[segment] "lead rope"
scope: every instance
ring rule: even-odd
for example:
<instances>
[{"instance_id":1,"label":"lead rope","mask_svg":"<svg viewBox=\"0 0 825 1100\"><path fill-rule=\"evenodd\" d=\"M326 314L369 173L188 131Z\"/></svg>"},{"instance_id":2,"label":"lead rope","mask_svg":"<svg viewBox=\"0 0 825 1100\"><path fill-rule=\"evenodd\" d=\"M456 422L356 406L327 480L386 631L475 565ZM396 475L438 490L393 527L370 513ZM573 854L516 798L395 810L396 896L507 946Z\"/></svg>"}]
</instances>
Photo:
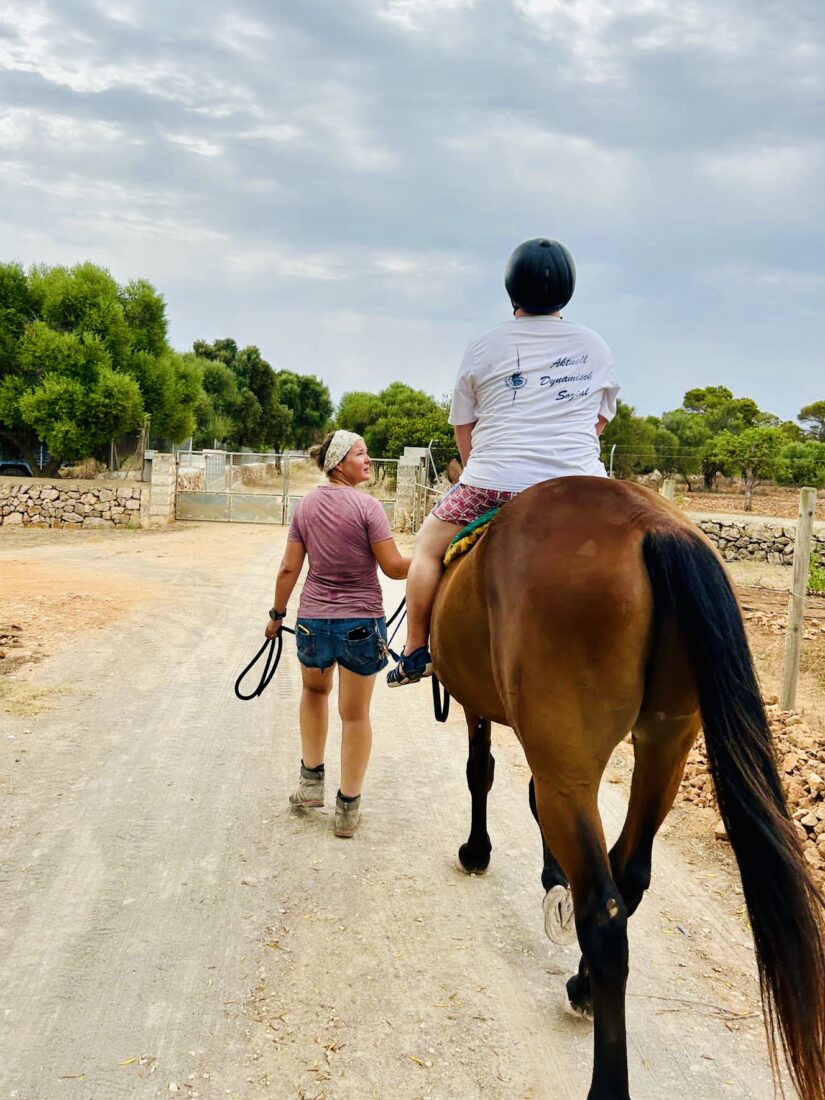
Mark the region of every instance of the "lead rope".
<instances>
[{"instance_id":1,"label":"lead rope","mask_svg":"<svg viewBox=\"0 0 825 1100\"><path fill-rule=\"evenodd\" d=\"M282 625L277 636L271 639L266 639L260 649L238 677L234 686L234 692L237 698L242 701L247 701L260 696L269 684L277 669L281 658L283 643L283 632L295 635L295 630ZM257 663L267 649L268 651L259 684L250 694L243 694L241 690L242 681Z\"/></svg>"},{"instance_id":2,"label":"lead rope","mask_svg":"<svg viewBox=\"0 0 825 1100\"><path fill-rule=\"evenodd\" d=\"M434 673L431 678L432 682L432 690L434 713L435 719L442 724L446 722L449 714L451 697L446 688L443 688L443 701L442 698L442 685Z\"/></svg>"},{"instance_id":3,"label":"lead rope","mask_svg":"<svg viewBox=\"0 0 825 1100\"><path fill-rule=\"evenodd\" d=\"M445 723L449 715L451 696L445 688L442 695L442 685L433 673L431 677L432 687L434 718L441 723ZM397 663L401 657L390 647L406 616L405 610L387 644L387 651ZM405 600L403 600L387 624L388 628L405 606Z\"/></svg>"},{"instance_id":4,"label":"lead rope","mask_svg":"<svg viewBox=\"0 0 825 1100\"><path fill-rule=\"evenodd\" d=\"M234 687L235 696L242 701L247 701L261 696L264 691L271 681L279 665L282 653L284 632L295 635L295 630L286 626L282 625L277 636L271 639L266 639L259 650L237 678ZM266 657L263 670L258 685L248 694L244 694L241 689L243 680L259 661L266 651ZM405 607L405 598L401 603L388 621L387 626L392 624ZM397 632L405 615L401 619L393 634L393 638Z\"/></svg>"}]
</instances>

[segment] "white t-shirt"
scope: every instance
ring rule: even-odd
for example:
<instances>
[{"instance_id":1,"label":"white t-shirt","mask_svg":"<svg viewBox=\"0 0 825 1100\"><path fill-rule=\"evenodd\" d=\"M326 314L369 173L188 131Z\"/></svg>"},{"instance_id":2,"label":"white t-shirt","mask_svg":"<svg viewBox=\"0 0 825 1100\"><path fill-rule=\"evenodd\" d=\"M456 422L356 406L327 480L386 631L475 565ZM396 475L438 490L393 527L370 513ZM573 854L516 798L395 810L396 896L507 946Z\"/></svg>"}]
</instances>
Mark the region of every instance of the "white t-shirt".
<instances>
[{"instance_id":1,"label":"white t-shirt","mask_svg":"<svg viewBox=\"0 0 825 1100\"><path fill-rule=\"evenodd\" d=\"M595 427L599 416L612 420L619 390L610 350L602 338L589 328L546 315L515 318L484 332L469 344L458 372L449 419L452 425L474 423L471 457L459 480L464 484L498 490L518 492L541 481L568 475L606 476Z\"/></svg>"}]
</instances>

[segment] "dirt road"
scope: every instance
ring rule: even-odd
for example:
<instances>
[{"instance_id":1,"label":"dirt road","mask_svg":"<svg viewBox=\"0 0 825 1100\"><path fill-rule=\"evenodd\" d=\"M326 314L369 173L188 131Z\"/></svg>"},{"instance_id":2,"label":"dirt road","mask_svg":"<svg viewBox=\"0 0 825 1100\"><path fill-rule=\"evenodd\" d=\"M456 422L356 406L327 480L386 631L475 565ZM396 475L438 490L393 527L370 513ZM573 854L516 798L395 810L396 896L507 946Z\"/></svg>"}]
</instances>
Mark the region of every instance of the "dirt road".
<instances>
[{"instance_id":1,"label":"dirt road","mask_svg":"<svg viewBox=\"0 0 825 1100\"><path fill-rule=\"evenodd\" d=\"M298 816L286 808L299 757L296 727L299 672L292 648L263 699L240 704L231 683L258 644L285 533L281 528L192 524L160 532L2 532L0 578L9 648L0 681L0 890L0 1095L18 1100L111 1100L116 1097L291 1098L584 1098L590 1079L592 1029L561 1012L562 985L578 963L575 949L552 947L542 933L539 841L527 804L528 772L510 732L495 730L497 773L490 809L493 861L486 878L468 878L455 870L454 855L468 828L464 724L457 713L444 728L433 721L428 688L375 692L376 743L359 835L350 842L333 838L330 809ZM635 1100L668 1096L766 1098L772 1095L749 940L735 878L672 830L656 843L653 888L631 923L631 972L628 1001L631 1087ZM604 784L603 805L608 832L617 833L624 805L622 784ZM327 779L333 796L338 773L334 724ZM400 585L386 585L387 609L397 605Z\"/></svg>"}]
</instances>

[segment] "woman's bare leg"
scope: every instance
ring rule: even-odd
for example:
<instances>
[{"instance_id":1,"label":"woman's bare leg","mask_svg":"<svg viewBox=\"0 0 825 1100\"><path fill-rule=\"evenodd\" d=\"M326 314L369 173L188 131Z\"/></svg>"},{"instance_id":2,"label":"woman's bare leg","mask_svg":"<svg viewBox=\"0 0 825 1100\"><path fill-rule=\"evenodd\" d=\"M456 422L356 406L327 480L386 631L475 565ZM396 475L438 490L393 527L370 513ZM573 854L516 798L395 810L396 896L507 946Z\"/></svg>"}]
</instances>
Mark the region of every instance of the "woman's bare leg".
<instances>
[{"instance_id":1,"label":"woman's bare leg","mask_svg":"<svg viewBox=\"0 0 825 1100\"><path fill-rule=\"evenodd\" d=\"M303 764L310 769L316 768L323 764L328 730L328 700L333 684L333 667L323 670L301 666L303 686L299 712L299 719Z\"/></svg>"},{"instance_id":2,"label":"woman's bare leg","mask_svg":"<svg viewBox=\"0 0 825 1100\"><path fill-rule=\"evenodd\" d=\"M341 769L340 792L349 799L360 795L370 756L372 744L372 731L369 712L376 677L359 675L339 666L339 713L342 720Z\"/></svg>"}]
</instances>

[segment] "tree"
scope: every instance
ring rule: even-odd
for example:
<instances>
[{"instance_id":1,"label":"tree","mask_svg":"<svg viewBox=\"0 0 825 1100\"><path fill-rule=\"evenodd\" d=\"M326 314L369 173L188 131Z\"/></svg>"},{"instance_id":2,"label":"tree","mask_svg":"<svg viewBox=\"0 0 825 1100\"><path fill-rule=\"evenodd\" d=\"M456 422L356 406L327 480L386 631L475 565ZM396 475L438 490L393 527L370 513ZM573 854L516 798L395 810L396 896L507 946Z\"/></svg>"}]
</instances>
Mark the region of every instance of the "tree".
<instances>
[{"instance_id":1,"label":"tree","mask_svg":"<svg viewBox=\"0 0 825 1100\"><path fill-rule=\"evenodd\" d=\"M379 395L364 391L351 391L343 394L336 413L336 427L354 432L364 439L366 430L379 419L382 413L382 404Z\"/></svg>"},{"instance_id":2,"label":"tree","mask_svg":"<svg viewBox=\"0 0 825 1100\"><path fill-rule=\"evenodd\" d=\"M672 468L683 477L690 491L692 487L690 479L702 471L702 457L705 445L711 437L711 433L702 414L681 408L664 414L661 419L662 426L676 438L677 446Z\"/></svg>"},{"instance_id":3,"label":"tree","mask_svg":"<svg viewBox=\"0 0 825 1100\"><path fill-rule=\"evenodd\" d=\"M802 486L825 487L825 442L820 442L814 439L808 439L802 441L786 443L781 449L776 463L776 478L779 483Z\"/></svg>"},{"instance_id":4,"label":"tree","mask_svg":"<svg viewBox=\"0 0 825 1100\"><path fill-rule=\"evenodd\" d=\"M93 456L108 459L108 443L119 435L142 428L147 411L152 417L154 429L177 441L194 427L195 410L203 398L198 369L171 350L166 342L166 321L164 300L146 280L137 279L121 289L108 272L87 262L73 268L36 266L26 274L19 265L0 265L0 431L5 445L35 464L38 440L45 442L52 458L47 473L62 459L78 459Z\"/></svg>"},{"instance_id":5,"label":"tree","mask_svg":"<svg viewBox=\"0 0 825 1100\"><path fill-rule=\"evenodd\" d=\"M761 481L774 475L780 450L784 441L781 429L774 427L751 427L736 435L729 431L724 431L708 442L705 456L715 467L725 472L739 474L744 478L745 492L744 511L751 511L754 487Z\"/></svg>"},{"instance_id":6,"label":"tree","mask_svg":"<svg viewBox=\"0 0 825 1100\"><path fill-rule=\"evenodd\" d=\"M807 432L814 440L825 443L825 400L820 400L807 405L800 410L797 419L804 425Z\"/></svg>"},{"instance_id":7,"label":"tree","mask_svg":"<svg viewBox=\"0 0 825 1100\"><path fill-rule=\"evenodd\" d=\"M289 435L293 446L304 450L322 437L330 422L334 408L328 387L320 379L313 375L302 375L286 370L280 370L275 375L279 402L291 412L292 417Z\"/></svg>"},{"instance_id":8,"label":"tree","mask_svg":"<svg viewBox=\"0 0 825 1100\"><path fill-rule=\"evenodd\" d=\"M615 444L616 449L613 455L613 474L620 478L629 478L643 470L652 470L656 463L656 426L647 419L636 416L634 408L619 399L615 416L606 427L601 437L601 448L605 463L609 465L611 451Z\"/></svg>"}]
</instances>

